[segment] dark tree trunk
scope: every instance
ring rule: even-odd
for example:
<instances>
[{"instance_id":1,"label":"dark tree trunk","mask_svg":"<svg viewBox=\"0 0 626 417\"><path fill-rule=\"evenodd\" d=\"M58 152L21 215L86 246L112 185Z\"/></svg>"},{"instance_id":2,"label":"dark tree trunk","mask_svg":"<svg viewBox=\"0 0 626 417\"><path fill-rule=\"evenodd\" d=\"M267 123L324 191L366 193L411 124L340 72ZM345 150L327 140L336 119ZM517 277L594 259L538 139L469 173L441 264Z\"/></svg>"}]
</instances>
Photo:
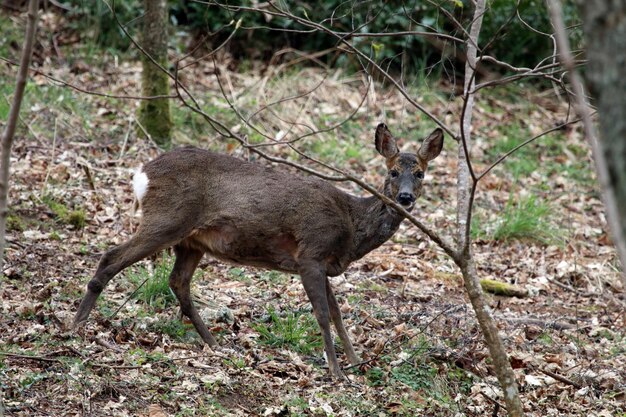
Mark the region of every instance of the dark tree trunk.
<instances>
[{"instance_id":1,"label":"dark tree trunk","mask_svg":"<svg viewBox=\"0 0 626 417\"><path fill-rule=\"evenodd\" d=\"M581 8L587 45L587 57L589 61L586 73L589 90L598 108L600 133L600 149L605 159L607 171L607 192L611 194L614 207L608 209L609 213L614 212L617 218L612 223L613 238L620 253L623 268L626 268L626 93L626 0L587 0L581 3Z\"/></svg>"},{"instance_id":2,"label":"dark tree trunk","mask_svg":"<svg viewBox=\"0 0 626 417\"><path fill-rule=\"evenodd\" d=\"M166 0L143 0L145 12L142 41L142 46L146 53L167 70L167 24L168 20L167 5ZM159 146L167 149L171 144L171 134L172 124L169 99L165 98L142 101L139 111L139 120L144 129ZM142 96L160 96L169 94L169 80L166 74L146 56L142 54Z\"/></svg>"}]
</instances>

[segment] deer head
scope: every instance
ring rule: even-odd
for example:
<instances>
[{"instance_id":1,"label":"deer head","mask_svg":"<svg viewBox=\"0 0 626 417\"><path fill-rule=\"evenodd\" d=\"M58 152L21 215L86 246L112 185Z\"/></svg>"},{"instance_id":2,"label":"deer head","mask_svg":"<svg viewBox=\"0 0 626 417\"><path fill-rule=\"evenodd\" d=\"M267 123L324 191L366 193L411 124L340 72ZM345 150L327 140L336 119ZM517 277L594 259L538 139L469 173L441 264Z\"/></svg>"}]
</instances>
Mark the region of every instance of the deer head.
<instances>
[{"instance_id":1,"label":"deer head","mask_svg":"<svg viewBox=\"0 0 626 417\"><path fill-rule=\"evenodd\" d=\"M437 127L423 142L417 153L400 152L395 139L385 124L381 123L377 127L375 134L375 145L378 152L386 158L386 164L388 171L383 190L384 194L404 207L407 211L411 211L417 199L421 193L423 179L429 162L439 155L443 146L443 131Z\"/></svg>"}]
</instances>

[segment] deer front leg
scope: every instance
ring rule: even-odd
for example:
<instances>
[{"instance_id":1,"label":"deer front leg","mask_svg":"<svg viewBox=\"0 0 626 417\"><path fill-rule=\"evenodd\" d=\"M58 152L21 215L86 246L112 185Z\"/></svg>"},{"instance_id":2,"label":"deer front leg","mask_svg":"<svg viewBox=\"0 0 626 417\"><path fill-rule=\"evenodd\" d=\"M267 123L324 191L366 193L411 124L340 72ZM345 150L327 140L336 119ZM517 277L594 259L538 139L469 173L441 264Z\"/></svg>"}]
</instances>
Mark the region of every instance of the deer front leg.
<instances>
[{"instance_id":1,"label":"deer front leg","mask_svg":"<svg viewBox=\"0 0 626 417\"><path fill-rule=\"evenodd\" d=\"M330 315L326 289L326 273L320 263L314 262L307 262L300 265L299 271L305 291L312 305L314 314L320 327L324 343L324 348L330 372L334 377L341 379L346 379L337 361L336 354L330 329Z\"/></svg>"},{"instance_id":2,"label":"deer front leg","mask_svg":"<svg viewBox=\"0 0 626 417\"><path fill-rule=\"evenodd\" d=\"M352 365L356 365L360 363L360 361L354 350L353 346L343 323L340 309L334 294L328 278L326 278L326 286L327 298L330 310L330 316L335 326L337 332L342 342L346 356Z\"/></svg>"}]
</instances>

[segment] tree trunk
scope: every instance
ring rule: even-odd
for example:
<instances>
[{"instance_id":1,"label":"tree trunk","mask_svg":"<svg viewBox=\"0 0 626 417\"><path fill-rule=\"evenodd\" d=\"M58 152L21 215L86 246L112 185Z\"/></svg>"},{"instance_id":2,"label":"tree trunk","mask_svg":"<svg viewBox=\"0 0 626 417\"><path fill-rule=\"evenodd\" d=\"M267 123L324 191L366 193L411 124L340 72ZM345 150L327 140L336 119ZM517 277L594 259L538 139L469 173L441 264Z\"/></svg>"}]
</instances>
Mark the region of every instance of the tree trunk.
<instances>
[{"instance_id":1,"label":"tree trunk","mask_svg":"<svg viewBox=\"0 0 626 417\"><path fill-rule=\"evenodd\" d=\"M8 197L10 170L10 159L13 140L18 121L19 113L28 75L28 71L34 43L37 24L39 0L30 0L28 8L28 16L27 25L17 78L15 91L8 118L6 127L2 137L0 158L1 162L0 175L0 274L3 269L4 255L6 243L6 223L8 211Z\"/></svg>"},{"instance_id":2,"label":"tree trunk","mask_svg":"<svg viewBox=\"0 0 626 417\"><path fill-rule=\"evenodd\" d=\"M460 268L462 273L465 287L483 334L494 365L494 371L502 389L508 415L512 417L520 417L524 415L515 376L496 326L485 299L476 271L471 248L470 233L471 213L476 181L471 175L464 143L469 156L471 142L472 113L474 102L474 94L470 93L474 88L478 41L485 9L485 0L476 0L475 5L474 15L467 42L467 57L465 69L464 96L466 100L461 122L462 126L462 139L459 143L458 150L459 166L457 176L457 233L458 251L455 257L455 261Z\"/></svg>"},{"instance_id":3,"label":"tree trunk","mask_svg":"<svg viewBox=\"0 0 626 417\"><path fill-rule=\"evenodd\" d=\"M622 264L622 270L626 270L626 76L623 71L626 66L626 2L607 0L588 0L583 2L581 8L587 45L586 50L588 60L587 81L591 95L597 100L600 132L598 164L605 164L606 175L605 192L608 218L612 233ZM622 274L625 289L626 291L626 274Z\"/></svg>"},{"instance_id":4,"label":"tree trunk","mask_svg":"<svg viewBox=\"0 0 626 417\"><path fill-rule=\"evenodd\" d=\"M502 389L508 415L511 417L520 417L524 416L522 404L520 399L514 372L511 365L503 343L498 331L496 324L491 315L491 310L487 304L477 274L473 259L470 255L460 266L462 273L466 290L476 316L492 359L494 371Z\"/></svg>"},{"instance_id":5,"label":"tree trunk","mask_svg":"<svg viewBox=\"0 0 626 417\"><path fill-rule=\"evenodd\" d=\"M167 5L166 0L143 0L145 12L142 39L142 46L147 54L163 67L167 68L167 24L168 20ZM142 100L139 110L139 121L146 132L156 144L163 148L169 148L171 144L171 137L172 123L169 99L165 98ZM142 95L146 97L169 95L169 80L166 74L146 56L142 53Z\"/></svg>"}]
</instances>

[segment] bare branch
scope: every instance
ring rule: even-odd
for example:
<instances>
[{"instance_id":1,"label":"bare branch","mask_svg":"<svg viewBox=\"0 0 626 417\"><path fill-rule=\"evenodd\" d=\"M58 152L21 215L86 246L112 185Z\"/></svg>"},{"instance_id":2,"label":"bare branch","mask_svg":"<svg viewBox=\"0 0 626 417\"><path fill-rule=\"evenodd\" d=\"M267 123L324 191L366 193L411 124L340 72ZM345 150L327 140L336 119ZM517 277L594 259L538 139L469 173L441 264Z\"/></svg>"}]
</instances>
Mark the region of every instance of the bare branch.
<instances>
[{"instance_id":1,"label":"bare branch","mask_svg":"<svg viewBox=\"0 0 626 417\"><path fill-rule=\"evenodd\" d=\"M432 0L427 0L428 3L438 8L449 20L449 21L453 23L456 28L462 32L467 42L468 42L479 51L480 51L479 45L476 44L467 31L463 25L446 9L440 4ZM412 19L411 19L415 24L420 24Z\"/></svg>"},{"instance_id":2,"label":"bare branch","mask_svg":"<svg viewBox=\"0 0 626 417\"><path fill-rule=\"evenodd\" d=\"M517 151L538 139L552 132L560 130L569 125L577 123L581 121L581 118L563 123L544 131L533 137L516 146L509 151L502 155L494 162L481 173L477 177L477 181L479 181L486 175L496 166L503 162L504 160Z\"/></svg>"},{"instance_id":3,"label":"bare branch","mask_svg":"<svg viewBox=\"0 0 626 417\"><path fill-rule=\"evenodd\" d=\"M285 102L299 99L307 96L311 94L318 89L326 81L326 76L311 89L299 94L281 98L272 102L265 104L255 111L244 120L248 123L259 114L268 109L274 106ZM260 144L256 146L260 146Z\"/></svg>"},{"instance_id":4,"label":"bare branch","mask_svg":"<svg viewBox=\"0 0 626 417\"><path fill-rule=\"evenodd\" d=\"M473 168L470 156L470 139L471 115L474 102L473 86L474 84L477 71L473 70L470 70L471 60L468 52L468 58L466 68L466 77L465 88L466 90L463 97L463 103L460 120L460 133L463 156L462 154L463 163L467 165L467 170L474 184L477 180ZM467 210L471 213L471 205Z\"/></svg>"},{"instance_id":5,"label":"bare branch","mask_svg":"<svg viewBox=\"0 0 626 417\"><path fill-rule=\"evenodd\" d=\"M0 274L3 270L4 260L4 255L6 244L6 223L8 211L8 199L10 168L10 160L13 141L15 132L19 118L19 113L27 81L30 59L31 59L37 26L39 0L30 0L28 7L27 18L27 24L20 62L19 70L16 79L16 86L10 111L1 141L1 148L0 191Z\"/></svg>"},{"instance_id":6,"label":"bare branch","mask_svg":"<svg viewBox=\"0 0 626 417\"><path fill-rule=\"evenodd\" d=\"M355 38L375 38L388 37L411 36L429 37L438 38L460 43L464 43L463 39L458 38L454 36L436 32L414 31L402 31L398 32L372 33L343 32L334 32L338 35L342 36L346 39Z\"/></svg>"},{"instance_id":7,"label":"bare branch","mask_svg":"<svg viewBox=\"0 0 626 417\"><path fill-rule=\"evenodd\" d=\"M411 97L395 78L393 77L372 59L349 42L346 38L339 33L327 28L323 25L295 15L286 10L282 9L272 2L267 2L273 10L260 10L260 8L240 6L232 6L224 4L194 0L199 3L218 6L230 11L250 11L266 13L279 17L286 17L306 27L313 28L334 37L350 51L365 61L379 72L388 81L395 86L400 93L416 108L427 116L456 140L458 139L457 134L449 127Z\"/></svg>"},{"instance_id":8,"label":"bare branch","mask_svg":"<svg viewBox=\"0 0 626 417\"><path fill-rule=\"evenodd\" d=\"M234 36L241 24L241 19L235 25L235 30L231 31L228 37L217 47L202 57L195 60L188 64L179 67L179 71L184 69L190 66L192 66L205 59L210 57L214 57L216 53L223 49L230 41ZM193 50L178 60L180 62L185 59L193 53ZM203 43L199 43L198 48L199 46Z\"/></svg>"},{"instance_id":9,"label":"bare branch","mask_svg":"<svg viewBox=\"0 0 626 417\"><path fill-rule=\"evenodd\" d=\"M492 36L481 49L484 51L488 50L492 43L494 43L498 38L501 32L505 31L508 26L513 19L516 15L519 8L520 0L516 0L515 13L513 13L508 17L506 21L501 24ZM486 12L486 9L483 13L483 16ZM481 56L484 53L480 52Z\"/></svg>"},{"instance_id":10,"label":"bare branch","mask_svg":"<svg viewBox=\"0 0 626 417\"><path fill-rule=\"evenodd\" d=\"M152 100L166 98L176 98L176 95L141 96L129 95L119 95L88 90L63 80L57 78L41 71L33 67L29 67L29 70L50 80L72 89L85 94L109 98L119 99L142 100ZM12 66L18 66L21 65L9 59L0 56L0 61L3 61Z\"/></svg>"},{"instance_id":11,"label":"bare branch","mask_svg":"<svg viewBox=\"0 0 626 417\"><path fill-rule=\"evenodd\" d=\"M471 221L473 197L473 188L475 188L476 178L473 170L470 156L472 116L475 96L472 92L474 88L477 64L477 49L473 45L478 43L478 39L482 23L482 18L485 12L485 1L479 1L474 12L474 18L470 31L470 38L473 38L473 42L468 41L467 46L467 59L466 59L463 104L460 120L459 164L457 176L457 188L458 192L457 207L457 227L459 251L466 253L469 257L469 250L470 238L469 234ZM470 191L470 177L472 181Z\"/></svg>"},{"instance_id":12,"label":"bare branch","mask_svg":"<svg viewBox=\"0 0 626 417\"><path fill-rule=\"evenodd\" d=\"M494 80L488 81L478 84L474 88L474 92L478 91L483 88L506 84L526 78L544 78L554 82L559 85L565 90L565 87L562 80L554 77L555 71L543 72L545 71L558 68L559 64L547 64L547 65L533 69L528 71ZM577 61L575 65L580 66L586 61ZM502 63L505 65L510 65ZM511 66L514 69L516 68Z\"/></svg>"}]
</instances>

